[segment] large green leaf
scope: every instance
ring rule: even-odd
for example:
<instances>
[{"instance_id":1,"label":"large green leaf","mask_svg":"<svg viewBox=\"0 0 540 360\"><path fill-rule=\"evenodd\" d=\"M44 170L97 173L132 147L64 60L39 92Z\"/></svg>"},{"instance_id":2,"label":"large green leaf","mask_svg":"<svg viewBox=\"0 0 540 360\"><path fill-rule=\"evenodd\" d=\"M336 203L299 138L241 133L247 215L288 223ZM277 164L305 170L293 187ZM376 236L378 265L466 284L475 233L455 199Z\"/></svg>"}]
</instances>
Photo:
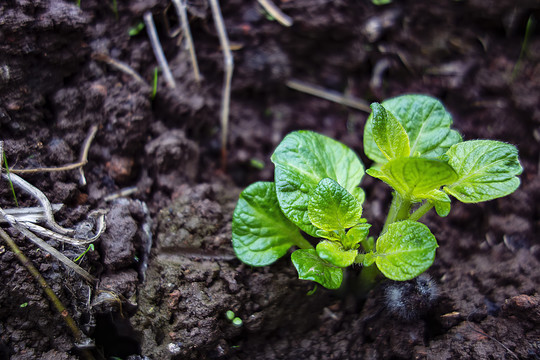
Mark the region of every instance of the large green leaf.
<instances>
[{"instance_id":1,"label":"large green leaf","mask_svg":"<svg viewBox=\"0 0 540 360\"><path fill-rule=\"evenodd\" d=\"M511 144L490 140L472 140L453 145L447 152L448 162L454 169L460 178L456 182L444 188L445 191L459 200L466 203L473 203L490 200L508 195L516 190L520 184L520 180L516 176L522 173L522 167L519 161L517 148Z\"/></svg>"},{"instance_id":2,"label":"large green leaf","mask_svg":"<svg viewBox=\"0 0 540 360\"><path fill-rule=\"evenodd\" d=\"M421 223L407 220L391 224L386 232L376 241L376 256L375 261L380 271L387 277L393 280L402 281L409 280L419 275L432 265L435 257L435 251L438 246L435 238L427 226Z\"/></svg>"},{"instance_id":3,"label":"large green leaf","mask_svg":"<svg viewBox=\"0 0 540 360\"><path fill-rule=\"evenodd\" d=\"M314 281L329 289L335 289L339 288L343 279L343 272L342 268L336 266L327 261L320 258L315 249L298 249L291 255L291 259L298 273L300 279Z\"/></svg>"},{"instance_id":4,"label":"large green leaf","mask_svg":"<svg viewBox=\"0 0 540 360\"><path fill-rule=\"evenodd\" d=\"M275 165L275 171L276 191L280 206L285 216L307 233L315 237L317 228L311 224L307 211L309 200L313 191L322 179L330 178L336 181L349 192L359 195L357 188L364 174L364 167L357 155L349 148L343 144L328 137L309 131L298 131L287 135L274 152L271 159Z\"/></svg>"},{"instance_id":5,"label":"large green leaf","mask_svg":"<svg viewBox=\"0 0 540 360\"><path fill-rule=\"evenodd\" d=\"M308 205L308 215L311 222L316 227L327 231L342 230L353 227L361 221L362 207L360 202L351 194L334 180L328 178L321 180L313 192Z\"/></svg>"},{"instance_id":6,"label":"large green leaf","mask_svg":"<svg viewBox=\"0 0 540 360\"><path fill-rule=\"evenodd\" d=\"M440 101L432 97L424 95L402 95L382 102L381 104L388 112L392 113L401 124L407 133L409 140L411 156L419 156L431 158L437 158L443 155L452 145L461 141L461 136L455 130L451 130L452 118ZM375 162L383 164L388 161L377 145L374 136L373 128L374 126L374 114L369 115L364 132L364 149L367 156Z\"/></svg>"},{"instance_id":7,"label":"large green leaf","mask_svg":"<svg viewBox=\"0 0 540 360\"><path fill-rule=\"evenodd\" d=\"M354 261L359 251L350 249L350 250L344 249L342 245L338 242L325 240L318 243L316 247L316 250L320 258L327 261L336 266L341 267L347 267L351 265Z\"/></svg>"},{"instance_id":8,"label":"large green leaf","mask_svg":"<svg viewBox=\"0 0 540 360\"><path fill-rule=\"evenodd\" d=\"M410 148L408 135L403 127L391 112L387 111L383 106L378 103L373 103L371 106L372 112L373 126L372 128L373 138L379 149L388 161L402 157L408 157L410 154Z\"/></svg>"},{"instance_id":9,"label":"large green leaf","mask_svg":"<svg viewBox=\"0 0 540 360\"><path fill-rule=\"evenodd\" d=\"M284 255L292 245L305 245L306 241L300 233L298 228L282 214L276 196L274 182L257 182L246 188L241 194L233 215L232 232L232 244L237 257L244 263L255 266L264 266L272 263Z\"/></svg>"},{"instance_id":10,"label":"large green leaf","mask_svg":"<svg viewBox=\"0 0 540 360\"><path fill-rule=\"evenodd\" d=\"M392 160L382 166L380 170L374 169L368 169L367 173L372 176L378 178L388 184L404 197L416 202L426 199L431 198L430 193L444 185L452 184L457 180L457 176L454 170L445 162L440 160L423 158L407 157Z\"/></svg>"}]
</instances>

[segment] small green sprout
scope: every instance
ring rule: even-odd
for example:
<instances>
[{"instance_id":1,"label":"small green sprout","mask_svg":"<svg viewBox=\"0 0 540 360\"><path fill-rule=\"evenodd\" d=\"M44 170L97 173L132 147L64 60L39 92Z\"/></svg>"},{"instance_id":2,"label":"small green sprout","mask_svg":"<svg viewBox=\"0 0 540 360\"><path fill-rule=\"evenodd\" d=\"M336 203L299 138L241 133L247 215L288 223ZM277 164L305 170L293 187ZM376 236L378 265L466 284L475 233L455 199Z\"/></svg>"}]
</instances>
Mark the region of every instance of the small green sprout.
<instances>
[{"instance_id":1,"label":"small green sprout","mask_svg":"<svg viewBox=\"0 0 540 360\"><path fill-rule=\"evenodd\" d=\"M19 305L20 308L24 308L28 306L28 302L26 302Z\"/></svg>"},{"instance_id":2,"label":"small green sprout","mask_svg":"<svg viewBox=\"0 0 540 360\"><path fill-rule=\"evenodd\" d=\"M232 310L228 310L226 313L226 318L231 321L235 318L235 314Z\"/></svg>"},{"instance_id":3,"label":"small green sprout","mask_svg":"<svg viewBox=\"0 0 540 360\"><path fill-rule=\"evenodd\" d=\"M128 29L128 35L131 37L138 35L145 27L145 25L143 21L140 21L139 23L132 27Z\"/></svg>"},{"instance_id":4,"label":"small green sprout","mask_svg":"<svg viewBox=\"0 0 540 360\"><path fill-rule=\"evenodd\" d=\"M243 324L242 318L236 317L235 313L231 310L228 310L225 315L228 320L231 321L233 325L237 327L241 327Z\"/></svg>"},{"instance_id":5,"label":"small green sprout","mask_svg":"<svg viewBox=\"0 0 540 360\"><path fill-rule=\"evenodd\" d=\"M94 251L94 244L90 244L85 251L78 256L78 257L73 260L74 262L78 262L80 260L90 251Z\"/></svg>"},{"instance_id":6,"label":"small green sprout","mask_svg":"<svg viewBox=\"0 0 540 360\"><path fill-rule=\"evenodd\" d=\"M8 180L12 194L16 207L18 207L19 206L17 198L13 184L11 180L9 167L8 165L7 158L5 155L2 148L2 156L4 160L4 164Z\"/></svg>"},{"instance_id":7,"label":"small green sprout","mask_svg":"<svg viewBox=\"0 0 540 360\"><path fill-rule=\"evenodd\" d=\"M536 21L534 15L530 15L526 25L525 34L523 39L519 56L518 60L515 64L512 72L511 79L514 80L517 76L521 69L523 61L527 55L529 47L530 39L531 35L534 31L536 25Z\"/></svg>"},{"instance_id":8,"label":"small green sprout","mask_svg":"<svg viewBox=\"0 0 540 360\"><path fill-rule=\"evenodd\" d=\"M113 12L115 16L115 19L118 20L119 18L118 5L117 0L112 0L112 5L111 3L110 7Z\"/></svg>"},{"instance_id":9,"label":"small green sprout","mask_svg":"<svg viewBox=\"0 0 540 360\"><path fill-rule=\"evenodd\" d=\"M155 97L157 93L158 82L159 72L159 67L155 67L154 70L153 81L153 85L152 89L151 98L152 100L156 98Z\"/></svg>"},{"instance_id":10,"label":"small green sprout","mask_svg":"<svg viewBox=\"0 0 540 360\"><path fill-rule=\"evenodd\" d=\"M341 287L344 269L355 264L363 265L362 281L371 284L379 272L391 280L403 281L415 278L432 265L438 244L428 227L418 221L432 208L441 217L447 216L451 208L450 195L464 203L476 203L503 197L515 191L520 183L518 176L522 171L517 150L513 145L493 140L462 141L460 134L451 128L452 117L437 99L422 95L404 95L371 105L372 112L367 121L364 133L364 152L376 164L366 171L358 156L347 146L327 137L310 131L296 131L286 136L270 158L275 166L275 182L256 182L242 191L233 215L232 244L237 257L246 264L254 266L267 266L283 256L294 246L298 248L290 255L300 279L314 281L331 290ZM377 237L368 237L371 225L361 216L365 194L359 185L365 173L382 181L393 189L393 200L382 231ZM314 245L303 236L302 232L317 240Z\"/></svg>"},{"instance_id":11,"label":"small green sprout","mask_svg":"<svg viewBox=\"0 0 540 360\"><path fill-rule=\"evenodd\" d=\"M256 169L260 170L264 169L265 166L263 162L255 158L251 158L253 159L250 159L250 166Z\"/></svg>"}]
</instances>

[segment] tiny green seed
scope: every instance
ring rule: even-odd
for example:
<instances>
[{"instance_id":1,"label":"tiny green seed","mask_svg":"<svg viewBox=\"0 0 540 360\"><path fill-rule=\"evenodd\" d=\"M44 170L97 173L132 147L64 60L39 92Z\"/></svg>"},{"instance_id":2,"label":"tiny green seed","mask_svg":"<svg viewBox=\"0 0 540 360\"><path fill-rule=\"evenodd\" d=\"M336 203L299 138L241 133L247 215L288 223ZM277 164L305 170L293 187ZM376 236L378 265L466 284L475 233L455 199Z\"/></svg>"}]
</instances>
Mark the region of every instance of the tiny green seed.
<instances>
[{"instance_id":1,"label":"tiny green seed","mask_svg":"<svg viewBox=\"0 0 540 360\"><path fill-rule=\"evenodd\" d=\"M243 325L243 321L239 317L235 317L232 321L233 325L239 327Z\"/></svg>"}]
</instances>

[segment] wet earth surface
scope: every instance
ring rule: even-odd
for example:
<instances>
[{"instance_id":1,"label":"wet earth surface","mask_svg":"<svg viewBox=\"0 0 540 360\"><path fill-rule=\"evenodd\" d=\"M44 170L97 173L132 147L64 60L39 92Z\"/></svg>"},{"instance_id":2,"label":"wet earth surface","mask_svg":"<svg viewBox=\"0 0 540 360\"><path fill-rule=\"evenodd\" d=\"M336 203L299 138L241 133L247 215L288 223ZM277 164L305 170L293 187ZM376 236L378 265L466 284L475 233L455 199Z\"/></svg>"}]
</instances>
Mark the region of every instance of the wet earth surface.
<instances>
[{"instance_id":1,"label":"wet earth surface","mask_svg":"<svg viewBox=\"0 0 540 360\"><path fill-rule=\"evenodd\" d=\"M88 344L77 344L63 319L6 242L0 242L0 359L170 359L540 359L540 242L538 238L540 205L539 151L540 133L540 6L537 1L401 1L378 7L368 0L275 0L276 5L295 22L290 28L282 25L264 11L257 1L232 0L221 5L234 59L226 171L222 169L220 111L224 63L209 4L204 0L188 1L188 12L202 79L198 84L182 36L169 33L179 25L172 4L159 0L70 2L57 0L11 0L0 3L0 139L9 169L42 169L18 175L43 192L52 204L64 204L54 217L63 228L81 228L94 210L105 210L107 230L77 262L98 281L89 283L5 223L0 224L33 263L72 316ZM424 93L440 98L454 118L454 127L467 139L495 139L517 145L524 170L520 188L510 196L482 204L454 204L447 219L430 214L424 219L439 241L436 260L425 276L406 283L382 282L365 297L354 290L358 268L348 272L345 288L330 292L298 279L287 255L270 267L252 268L236 260L230 242L232 213L241 189L255 181L274 178L270 155L286 133L299 129L315 130L353 147L368 167L361 144L366 112L302 93L285 86L292 78L368 102L408 93ZM155 96L153 86L156 61L145 29L136 34L128 32L140 24L146 11L151 11L177 87L171 90L160 72ZM387 186L366 176L361 184L366 192L364 216L380 231L391 196ZM0 209L38 205L35 199L15 185L15 198L7 180L0 180ZM77 259L88 247L46 238L49 243L71 259ZM79 170L47 171L80 161L85 143L89 143L83 183ZM243 321L236 327L225 315L230 310ZM90 143L86 141L94 126L98 130ZM389 294L401 294L398 306Z\"/></svg>"}]
</instances>

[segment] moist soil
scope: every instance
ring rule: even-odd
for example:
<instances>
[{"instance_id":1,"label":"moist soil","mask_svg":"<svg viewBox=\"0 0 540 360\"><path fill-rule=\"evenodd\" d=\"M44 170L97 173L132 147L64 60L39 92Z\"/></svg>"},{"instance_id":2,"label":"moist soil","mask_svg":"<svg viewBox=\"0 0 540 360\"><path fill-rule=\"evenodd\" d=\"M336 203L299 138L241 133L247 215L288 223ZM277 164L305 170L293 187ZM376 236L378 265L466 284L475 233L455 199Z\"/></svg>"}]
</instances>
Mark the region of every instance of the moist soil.
<instances>
[{"instance_id":1,"label":"moist soil","mask_svg":"<svg viewBox=\"0 0 540 360\"><path fill-rule=\"evenodd\" d=\"M5 156L11 169L57 167L76 162L92 125L99 126L84 166L85 185L78 170L21 174L24 179L42 191L52 203L64 205L54 216L63 227L72 228L86 222L92 210L106 210L107 230L78 263L98 279L96 285L88 283L6 224L2 225L51 286L89 341L77 345L65 322L5 242L0 248L0 359L100 359L540 359L540 266L539 213L540 70L539 3L533 0L397 1L380 7L367 0L275 0L277 6L295 21L291 28L282 25L264 12L256 1L223 1L222 10L234 57L227 164L224 171L220 149L220 110L224 63L209 4L205 0L188 1L188 13L203 81L197 83L181 35L169 35L179 24L173 8L167 1L80 1L80 5L59 0L10 0L0 3L0 126ZM383 281L367 295L357 291L358 267L348 271L343 289L331 292L298 279L287 255L269 267L251 268L236 260L230 242L232 212L241 189L257 180L273 180L272 151L288 132L300 129L315 130L351 146L369 166L360 142L368 113L292 90L285 85L292 78L370 102L406 93L430 94L442 100L465 139L495 139L517 145L524 169L521 187L511 196L481 204L454 204L450 216L442 219L430 213L425 219L440 244L434 265L419 279L402 283ZM145 30L130 36L129 30L141 23L145 11L151 11L177 87L172 90L160 74L153 96L156 61ZM362 184L366 192L364 216L380 231L391 193L385 185L366 176ZM73 260L87 248L47 239L52 245ZM16 206L8 181L1 180L0 205L3 210ZM15 192L20 207L37 206L34 199L16 187ZM231 309L244 323L237 327L224 315ZM119 68L119 62L140 75L141 79Z\"/></svg>"}]
</instances>

